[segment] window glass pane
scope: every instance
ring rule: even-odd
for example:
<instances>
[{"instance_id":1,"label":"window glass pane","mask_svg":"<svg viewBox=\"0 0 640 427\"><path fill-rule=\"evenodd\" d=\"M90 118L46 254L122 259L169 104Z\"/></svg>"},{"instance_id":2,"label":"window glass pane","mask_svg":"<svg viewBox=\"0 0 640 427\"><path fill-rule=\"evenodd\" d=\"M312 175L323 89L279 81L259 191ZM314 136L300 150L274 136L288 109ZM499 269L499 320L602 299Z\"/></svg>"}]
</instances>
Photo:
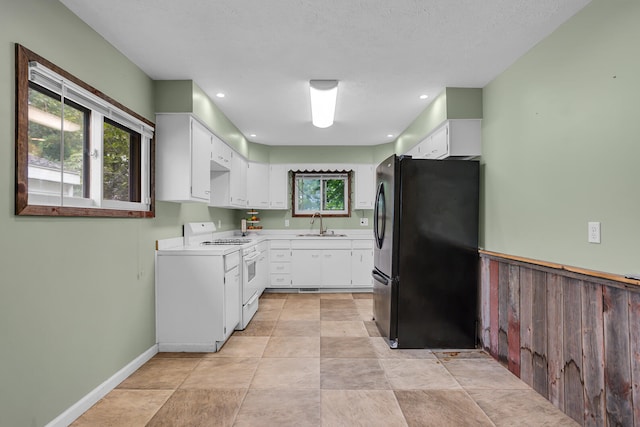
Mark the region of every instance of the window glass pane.
<instances>
[{"instance_id":1,"label":"window glass pane","mask_svg":"<svg viewBox=\"0 0 640 427\"><path fill-rule=\"evenodd\" d=\"M86 184L84 179L87 174L85 156L87 140L87 131L88 111L66 100L63 108L60 96L39 87L32 85L29 89L28 167L29 193L47 197L45 203L50 204L61 204L61 197L84 197ZM64 111L64 120L61 119Z\"/></svg>"},{"instance_id":2,"label":"window glass pane","mask_svg":"<svg viewBox=\"0 0 640 427\"><path fill-rule=\"evenodd\" d=\"M317 211L321 209L321 179L299 178L295 180L298 191L297 210L304 211Z\"/></svg>"},{"instance_id":3,"label":"window glass pane","mask_svg":"<svg viewBox=\"0 0 640 427\"><path fill-rule=\"evenodd\" d=\"M140 152L140 135L106 119L104 123L103 146L103 200L130 201L140 201L140 180L138 175Z\"/></svg>"},{"instance_id":4,"label":"window glass pane","mask_svg":"<svg viewBox=\"0 0 640 427\"><path fill-rule=\"evenodd\" d=\"M345 179L328 179L324 181L325 188L324 195L325 195L324 202L323 210L345 210Z\"/></svg>"}]
</instances>

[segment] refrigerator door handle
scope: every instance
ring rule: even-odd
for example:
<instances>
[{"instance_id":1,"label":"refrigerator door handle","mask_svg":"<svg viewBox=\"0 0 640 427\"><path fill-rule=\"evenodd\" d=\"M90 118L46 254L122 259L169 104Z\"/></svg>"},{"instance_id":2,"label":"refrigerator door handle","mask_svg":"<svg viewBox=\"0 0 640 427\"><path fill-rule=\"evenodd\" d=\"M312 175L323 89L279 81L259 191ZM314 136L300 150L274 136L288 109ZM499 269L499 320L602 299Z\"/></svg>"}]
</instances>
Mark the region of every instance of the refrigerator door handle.
<instances>
[{"instance_id":1,"label":"refrigerator door handle","mask_svg":"<svg viewBox=\"0 0 640 427\"><path fill-rule=\"evenodd\" d=\"M380 221L380 214L382 210L383 215L386 215L386 205L383 182L382 181L379 185L376 196L374 214L374 235L378 249L381 249L383 244L386 225L386 216L382 216L382 221Z\"/></svg>"},{"instance_id":2,"label":"refrigerator door handle","mask_svg":"<svg viewBox=\"0 0 640 427\"><path fill-rule=\"evenodd\" d=\"M373 278L378 282L386 286L390 285L389 284L389 279L387 278L383 275L379 273L375 270L373 270L372 273Z\"/></svg>"}]
</instances>

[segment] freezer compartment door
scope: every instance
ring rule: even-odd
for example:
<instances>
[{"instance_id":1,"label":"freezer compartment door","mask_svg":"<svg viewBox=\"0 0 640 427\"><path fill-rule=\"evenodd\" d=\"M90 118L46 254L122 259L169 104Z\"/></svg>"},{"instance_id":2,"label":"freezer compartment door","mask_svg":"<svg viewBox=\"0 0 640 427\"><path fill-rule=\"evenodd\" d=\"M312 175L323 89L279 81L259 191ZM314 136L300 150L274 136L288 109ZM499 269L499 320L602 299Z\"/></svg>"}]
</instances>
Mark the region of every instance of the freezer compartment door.
<instances>
[{"instance_id":1,"label":"freezer compartment door","mask_svg":"<svg viewBox=\"0 0 640 427\"><path fill-rule=\"evenodd\" d=\"M396 311L394 303L394 281L375 268L372 272L374 292L373 311L375 322L382 336L386 338L391 343L396 342L397 334L397 320Z\"/></svg>"}]
</instances>

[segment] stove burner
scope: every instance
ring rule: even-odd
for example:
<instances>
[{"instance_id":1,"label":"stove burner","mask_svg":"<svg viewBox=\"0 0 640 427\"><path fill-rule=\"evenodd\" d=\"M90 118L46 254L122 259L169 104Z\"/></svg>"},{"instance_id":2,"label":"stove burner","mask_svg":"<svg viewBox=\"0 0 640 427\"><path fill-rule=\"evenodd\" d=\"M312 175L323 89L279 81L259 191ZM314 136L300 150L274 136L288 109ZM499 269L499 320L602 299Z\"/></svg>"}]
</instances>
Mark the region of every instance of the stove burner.
<instances>
[{"instance_id":1,"label":"stove burner","mask_svg":"<svg viewBox=\"0 0 640 427\"><path fill-rule=\"evenodd\" d=\"M240 245L248 243L252 242L251 241L251 239L234 238L223 238L219 239L216 239L212 241L206 241L201 243L201 245Z\"/></svg>"}]
</instances>

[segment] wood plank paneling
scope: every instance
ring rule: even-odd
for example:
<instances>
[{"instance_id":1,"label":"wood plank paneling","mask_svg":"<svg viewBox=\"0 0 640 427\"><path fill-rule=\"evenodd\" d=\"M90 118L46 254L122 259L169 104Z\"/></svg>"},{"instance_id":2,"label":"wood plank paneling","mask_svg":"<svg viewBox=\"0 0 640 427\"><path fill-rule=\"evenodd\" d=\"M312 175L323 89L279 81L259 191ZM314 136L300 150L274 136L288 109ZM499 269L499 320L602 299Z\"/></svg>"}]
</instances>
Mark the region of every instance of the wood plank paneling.
<instances>
[{"instance_id":1,"label":"wood plank paneling","mask_svg":"<svg viewBox=\"0 0 640 427\"><path fill-rule=\"evenodd\" d=\"M490 264L490 353L493 357L497 358L498 353L499 329L499 262L491 259Z\"/></svg>"},{"instance_id":2,"label":"wood plank paneling","mask_svg":"<svg viewBox=\"0 0 640 427\"><path fill-rule=\"evenodd\" d=\"M585 426L640 426L640 291L614 282L609 283L598 277L592 277L566 270L526 263L511 259L498 259L494 256L483 266L482 279L489 286L480 294L489 300L488 308L484 305L484 324L489 323L488 340L492 355L559 408Z\"/></svg>"},{"instance_id":3,"label":"wood plank paneling","mask_svg":"<svg viewBox=\"0 0 640 427\"><path fill-rule=\"evenodd\" d=\"M632 384L632 400L634 412L634 426L640 426L640 293L629 292L629 317L630 339L631 364Z\"/></svg>"},{"instance_id":4,"label":"wood plank paneling","mask_svg":"<svg viewBox=\"0 0 640 427\"><path fill-rule=\"evenodd\" d=\"M490 260L487 258L481 258L481 268L480 272L481 276L480 285L480 329L479 333L482 346L485 350L490 350L490 300L491 293L490 290Z\"/></svg>"},{"instance_id":5,"label":"wood plank paneling","mask_svg":"<svg viewBox=\"0 0 640 427\"><path fill-rule=\"evenodd\" d=\"M548 373L547 350L547 273L537 270L532 270L532 277L532 348L533 354L532 358L533 368L533 388L544 397L548 399Z\"/></svg>"},{"instance_id":6,"label":"wood plank paneling","mask_svg":"<svg viewBox=\"0 0 640 427\"><path fill-rule=\"evenodd\" d=\"M557 407L564 411L564 377L562 372L562 368L564 363L563 354L563 329L562 325L563 317L563 300L562 287L560 283L560 279L558 275L548 275L547 280L547 349L548 371L548 399Z\"/></svg>"},{"instance_id":7,"label":"wood plank paneling","mask_svg":"<svg viewBox=\"0 0 640 427\"><path fill-rule=\"evenodd\" d=\"M520 267L513 265L509 265L508 292L508 334L507 338L508 348L508 369L517 376L520 376Z\"/></svg>"},{"instance_id":8,"label":"wood plank paneling","mask_svg":"<svg viewBox=\"0 0 640 427\"><path fill-rule=\"evenodd\" d=\"M508 363L508 329L509 283L509 264L500 263L499 268L498 282L499 298L499 306L498 321L499 325L498 346L498 360L506 366Z\"/></svg>"},{"instance_id":9,"label":"wood plank paneling","mask_svg":"<svg viewBox=\"0 0 640 427\"><path fill-rule=\"evenodd\" d=\"M581 293L582 317L583 366L584 388L584 425L596 427L605 425L604 417L605 411L604 380L604 348L603 325L602 286L588 282L583 282Z\"/></svg>"},{"instance_id":10,"label":"wood plank paneling","mask_svg":"<svg viewBox=\"0 0 640 427\"><path fill-rule=\"evenodd\" d=\"M603 287L604 350L605 374L606 416L607 424L613 426L633 426L633 411L632 407L629 332L629 311L628 306L629 302L628 291L611 287Z\"/></svg>"},{"instance_id":11,"label":"wood plank paneling","mask_svg":"<svg viewBox=\"0 0 640 427\"><path fill-rule=\"evenodd\" d=\"M582 316L581 291L582 281L575 279L564 277L561 280L563 295L563 352L564 406L565 413L577 421L582 422L584 418L584 388L582 375Z\"/></svg>"},{"instance_id":12,"label":"wood plank paneling","mask_svg":"<svg viewBox=\"0 0 640 427\"><path fill-rule=\"evenodd\" d=\"M520 378L527 384L533 387L533 344L532 339L533 317L532 309L533 307L533 270L526 268L521 268L520 271Z\"/></svg>"}]
</instances>

